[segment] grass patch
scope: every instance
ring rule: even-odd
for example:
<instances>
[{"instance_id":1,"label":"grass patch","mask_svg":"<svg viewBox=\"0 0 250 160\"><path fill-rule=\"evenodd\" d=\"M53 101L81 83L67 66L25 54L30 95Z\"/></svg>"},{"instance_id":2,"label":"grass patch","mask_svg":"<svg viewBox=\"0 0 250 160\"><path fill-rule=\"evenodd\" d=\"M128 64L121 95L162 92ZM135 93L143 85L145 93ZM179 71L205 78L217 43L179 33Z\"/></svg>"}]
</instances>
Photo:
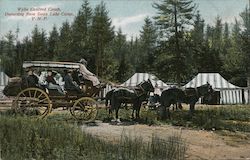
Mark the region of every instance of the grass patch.
<instances>
[{"instance_id":1,"label":"grass patch","mask_svg":"<svg viewBox=\"0 0 250 160\"><path fill-rule=\"evenodd\" d=\"M140 113L141 119L137 122L144 124L151 125L170 124L176 126L181 126L209 130L224 130L235 131L250 132L250 106L237 106L223 106L215 108L208 108L200 110L196 110L194 116L193 114L192 118L187 110L175 111L171 111L171 119L163 121L158 120L158 116L156 111L148 110L142 108ZM128 121L132 122L131 115L133 110L119 109L119 116L122 121ZM108 111L105 109L100 109L97 118L98 119L105 122L111 119L107 119L108 115Z\"/></svg>"},{"instance_id":2,"label":"grass patch","mask_svg":"<svg viewBox=\"0 0 250 160\"><path fill-rule=\"evenodd\" d=\"M189 116L188 111L176 111L172 113L172 118L171 120L167 120L167 122L172 124L175 125L184 126L202 129L211 130L224 130L235 131L250 132L250 106L225 106L221 107L201 110L199 110L195 111L195 114L191 117Z\"/></svg>"},{"instance_id":3,"label":"grass patch","mask_svg":"<svg viewBox=\"0 0 250 160\"><path fill-rule=\"evenodd\" d=\"M0 115L0 144L1 158L4 159L49 159L79 159L90 160L94 159L103 160L105 159L114 160L120 159L125 160L136 159L140 160L149 159L185 159L186 146L179 135L174 135L166 139L161 139L155 136L153 136L152 140L146 144L141 137L132 137L125 133L121 135L121 139L116 143L110 143L87 134L78 127L78 125L61 121L60 116L58 120L54 118L50 119L37 120L27 117Z\"/></svg>"}]
</instances>

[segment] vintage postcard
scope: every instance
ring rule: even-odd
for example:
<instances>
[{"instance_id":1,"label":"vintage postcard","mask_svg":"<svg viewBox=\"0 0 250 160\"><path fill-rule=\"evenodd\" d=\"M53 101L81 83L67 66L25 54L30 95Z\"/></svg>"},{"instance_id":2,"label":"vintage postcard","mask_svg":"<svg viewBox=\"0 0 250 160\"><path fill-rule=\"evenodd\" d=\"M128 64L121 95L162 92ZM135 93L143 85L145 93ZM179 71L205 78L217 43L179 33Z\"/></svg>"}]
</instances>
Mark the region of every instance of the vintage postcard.
<instances>
[{"instance_id":1,"label":"vintage postcard","mask_svg":"<svg viewBox=\"0 0 250 160\"><path fill-rule=\"evenodd\" d=\"M133 159L145 160L154 159L250 159L250 31L250 0L52 0L0 0L0 160L25 159L120 159L124 160Z\"/></svg>"}]
</instances>

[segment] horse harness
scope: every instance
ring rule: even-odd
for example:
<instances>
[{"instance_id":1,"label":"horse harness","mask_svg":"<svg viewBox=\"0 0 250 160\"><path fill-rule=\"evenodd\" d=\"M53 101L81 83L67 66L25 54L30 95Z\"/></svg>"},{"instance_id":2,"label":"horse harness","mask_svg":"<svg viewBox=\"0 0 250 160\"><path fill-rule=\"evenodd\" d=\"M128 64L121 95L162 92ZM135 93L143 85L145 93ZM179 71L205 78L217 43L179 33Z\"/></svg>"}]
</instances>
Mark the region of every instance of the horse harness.
<instances>
[{"instance_id":1,"label":"horse harness","mask_svg":"<svg viewBox=\"0 0 250 160\"><path fill-rule=\"evenodd\" d=\"M141 86L141 84L138 85L139 88L134 88L133 90L137 96L138 97L142 96L145 92L146 93L145 89ZM140 91L141 89L141 93Z\"/></svg>"},{"instance_id":2,"label":"horse harness","mask_svg":"<svg viewBox=\"0 0 250 160\"><path fill-rule=\"evenodd\" d=\"M199 95L199 92L197 88L191 88L195 90L195 93L193 94L188 94L188 90L190 89L186 89L185 88L184 93L186 97L190 97L194 96L199 97L200 93Z\"/></svg>"}]
</instances>

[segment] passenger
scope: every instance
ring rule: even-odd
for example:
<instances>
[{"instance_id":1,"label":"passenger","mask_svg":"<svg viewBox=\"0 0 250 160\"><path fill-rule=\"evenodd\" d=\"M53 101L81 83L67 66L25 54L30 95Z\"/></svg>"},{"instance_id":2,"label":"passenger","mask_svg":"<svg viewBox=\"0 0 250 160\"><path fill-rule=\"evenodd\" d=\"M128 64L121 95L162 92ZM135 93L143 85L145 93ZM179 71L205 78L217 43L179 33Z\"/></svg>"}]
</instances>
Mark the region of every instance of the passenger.
<instances>
[{"instance_id":1,"label":"passenger","mask_svg":"<svg viewBox=\"0 0 250 160\"><path fill-rule=\"evenodd\" d=\"M68 70L64 78L65 85L64 87L66 91L77 91L80 95L82 92L80 88L73 80L72 75L72 71L70 70Z\"/></svg>"},{"instance_id":2,"label":"passenger","mask_svg":"<svg viewBox=\"0 0 250 160\"><path fill-rule=\"evenodd\" d=\"M60 84L57 84L54 78L54 76L51 70L48 70L48 76L46 77L46 81L48 84L48 89L57 89L57 90L60 94L64 94L63 90L62 89L59 85Z\"/></svg>"},{"instance_id":3,"label":"passenger","mask_svg":"<svg viewBox=\"0 0 250 160\"><path fill-rule=\"evenodd\" d=\"M58 82L59 86L63 89L61 90L65 90L64 87L65 84L62 76L60 75L58 79Z\"/></svg>"},{"instance_id":4,"label":"passenger","mask_svg":"<svg viewBox=\"0 0 250 160\"><path fill-rule=\"evenodd\" d=\"M87 61L84 59L82 59L78 62L81 63L80 66L79 71L83 76L85 79L90 80L93 84L93 86L99 87L97 86L101 84L100 83L97 77L86 68L87 64Z\"/></svg>"},{"instance_id":5,"label":"passenger","mask_svg":"<svg viewBox=\"0 0 250 160\"><path fill-rule=\"evenodd\" d=\"M38 77L39 75L38 79L39 77L39 84L42 86L47 86L46 78L45 73L46 72L40 72L42 71L38 72Z\"/></svg>"},{"instance_id":6,"label":"passenger","mask_svg":"<svg viewBox=\"0 0 250 160\"><path fill-rule=\"evenodd\" d=\"M30 68L26 71L28 72L27 75L28 73L27 80L27 85L30 87L38 87L38 81L39 81L38 77L34 75L34 70Z\"/></svg>"}]
</instances>

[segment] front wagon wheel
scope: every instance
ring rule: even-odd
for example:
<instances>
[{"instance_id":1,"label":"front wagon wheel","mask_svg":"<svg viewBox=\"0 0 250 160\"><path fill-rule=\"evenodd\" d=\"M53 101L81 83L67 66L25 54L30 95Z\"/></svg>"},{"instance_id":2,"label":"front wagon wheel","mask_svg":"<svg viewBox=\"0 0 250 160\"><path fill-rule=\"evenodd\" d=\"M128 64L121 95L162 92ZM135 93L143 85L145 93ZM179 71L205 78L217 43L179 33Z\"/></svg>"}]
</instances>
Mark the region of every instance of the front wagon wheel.
<instances>
[{"instance_id":1,"label":"front wagon wheel","mask_svg":"<svg viewBox=\"0 0 250 160\"><path fill-rule=\"evenodd\" d=\"M81 120L85 122L90 122L94 121L97 115L98 110L98 106L96 100L93 99L88 97L83 97L75 101L74 105L70 109L70 111L73 117L77 120Z\"/></svg>"},{"instance_id":2,"label":"front wagon wheel","mask_svg":"<svg viewBox=\"0 0 250 160\"><path fill-rule=\"evenodd\" d=\"M51 101L47 93L42 90L38 88L28 88L23 90L17 95L17 96L14 102L14 107L17 113L19 113L32 116L38 118L44 118L47 114L51 112L52 106Z\"/></svg>"}]
</instances>

